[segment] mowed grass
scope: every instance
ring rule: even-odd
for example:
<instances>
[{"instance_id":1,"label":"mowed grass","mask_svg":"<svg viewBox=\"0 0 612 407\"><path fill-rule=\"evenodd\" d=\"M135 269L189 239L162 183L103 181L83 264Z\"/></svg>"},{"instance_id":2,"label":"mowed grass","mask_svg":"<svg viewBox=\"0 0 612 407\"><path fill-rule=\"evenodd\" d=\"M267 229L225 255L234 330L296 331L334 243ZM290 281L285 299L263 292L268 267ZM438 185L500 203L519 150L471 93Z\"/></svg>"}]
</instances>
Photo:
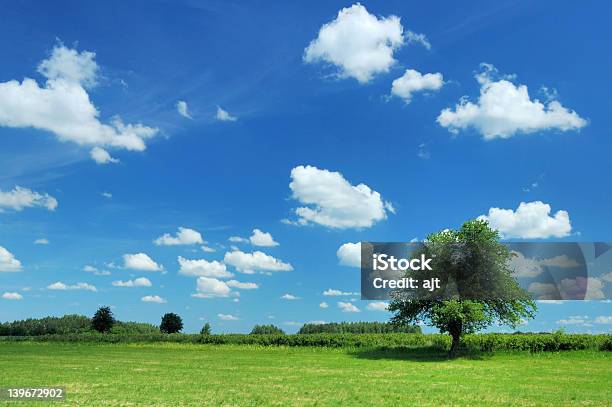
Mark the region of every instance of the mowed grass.
<instances>
[{"instance_id":1,"label":"mowed grass","mask_svg":"<svg viewBox=\"0 0 612 407\"><path fill-rule=\"evenodd\" d=\"M532 354L527 352L471 356L448 361L442 354L426 350L362 350L241 346L225 345L46 343L0 343L0 386L64 386L67 390L67 401L51 405L108 406L299 405L348 405L352 406L449 405L582 405L601 406L612 405L612 356L609 352L577 351ZM41 402L4 402L14 406L34 405L40 407Z\"/></svg>"}]
</instances>

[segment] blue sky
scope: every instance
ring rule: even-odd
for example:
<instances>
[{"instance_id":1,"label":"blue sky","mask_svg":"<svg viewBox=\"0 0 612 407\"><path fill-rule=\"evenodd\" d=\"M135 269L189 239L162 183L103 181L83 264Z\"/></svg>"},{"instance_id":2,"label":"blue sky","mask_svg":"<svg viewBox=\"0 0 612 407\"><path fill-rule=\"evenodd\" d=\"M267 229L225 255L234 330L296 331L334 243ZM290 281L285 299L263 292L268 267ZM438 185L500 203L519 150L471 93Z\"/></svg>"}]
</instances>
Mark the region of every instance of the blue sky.
<instances>
[{"instance_id":1,"label":"blue sky","mask_svg":"<svg viewBox=\"0 0 612 407\"><path fill-rule=\"evenodd\" d=\"M59 2L22 2L0 5L4 22L0 28L0 219L0 289L0 320L70 313L92 314L98 306L111 304L118 319L157 322L165 311L182 314L187 331L196 331L208 320L216 332L247 332L255 323L273 323L289 331L307 321L384 320L390 316L353 295L325 296L323 291L359 292L359 270L336 253L344 243L364 241L408 241L485 214L507 239L523 241L610 241L612 196L607 176L611 174L608 93L612 60L607 46L612 30L608 22L609 6L583 7L555 2L474 2L467 6L449 2L407 3L398 1L320 4L289 2L191 2ZM611 304L603 301L540 304L539 316L521 330L611 331ZM137 269L123 255L144 253L164 271ZM153 243L163 234L176 235L180 226L199 232L169 245ZM179 256L195 262L197 276L180 273ZM152 286L120 287L112 284L145 277ZM260 245L248 241L255 228L263 233ZM256 283L257 289L242 289L238 283ZM179 112L177 102L185 102L188 111ZM157 295L164 303L142 301ZM299 299L281 299L287 293Z\"/></svg>"}]
</instances>

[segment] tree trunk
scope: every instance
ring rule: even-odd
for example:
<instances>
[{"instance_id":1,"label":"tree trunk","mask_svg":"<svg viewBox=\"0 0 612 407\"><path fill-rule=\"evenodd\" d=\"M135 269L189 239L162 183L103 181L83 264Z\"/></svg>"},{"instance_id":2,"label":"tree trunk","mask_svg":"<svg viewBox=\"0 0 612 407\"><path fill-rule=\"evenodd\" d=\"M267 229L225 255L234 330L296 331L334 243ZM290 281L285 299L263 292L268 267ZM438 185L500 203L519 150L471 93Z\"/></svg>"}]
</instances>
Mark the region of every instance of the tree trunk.
<instances>
[{"instance_id":1,"label":"tree trunk","mask_svg":"<svg viewBox=\"0 0 612 407\"><path fill-rule=\"evenodd\" d=\"M451 347L449 353L449 357L451 358L455 358L456 356L460 341L460 332L454 332L451 334L452 338L452 342Z\"/></svg>"}]
</instances>

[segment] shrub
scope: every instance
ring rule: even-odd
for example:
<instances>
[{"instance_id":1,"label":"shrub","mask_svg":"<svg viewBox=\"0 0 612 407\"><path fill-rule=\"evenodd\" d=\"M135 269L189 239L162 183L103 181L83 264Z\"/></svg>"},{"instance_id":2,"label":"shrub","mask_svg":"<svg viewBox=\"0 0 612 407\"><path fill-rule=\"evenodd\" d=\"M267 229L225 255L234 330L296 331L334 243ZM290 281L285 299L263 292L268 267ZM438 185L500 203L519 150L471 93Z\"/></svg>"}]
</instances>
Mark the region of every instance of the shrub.
<instances>
[{"instance_id":1,"label":"shrub","mask_svg":"<svg viewBox=\"0 0 612 407\"><path fill-rule=\"evenodd\" d=\"M75 315L67 315L60 317L46 317L38 319L29 319L25 320L1 323L0 326L0 336L31 336L55 334L69 334L82 333L91 330L91 320L85 316Z\"/></svg>"},{"instance_id":2,"label":"shrub","mask_svg":"<svg viewBox=\"0 0 612 407\"><path fill-rule=\"evenodd\" d=\"M356 334L373 333L421 333L421 329L419 326L411 325L399 325L381 322L342 322L340 323L333 323L317 324L307 323L302 326L298 333L301 334L328 333L352 333Z\"/></svg>"},{"instance_id":3,"label":"shrub","mask_svg":"<svg viewBox=\"0 0 612 407\"><path fill-rule=\"evenodd\" d=\"M110 307L100 307L96 312L93 317L91 321L91 325L94 330L102 333L110 331L114 325L115 321L113 314Z\"/></svg>"},{"instance_id":4,"label":"shrub","mask_svg":"<svg viewBox=\"0 0 612 407\"><path fill-rule=\"evenodd\" d=\"M183 323L180 316L174 313L166 313L162 318L160 326L160 330L162 333L166 333L170 334L177 333L181 331L183 327Z\"/></svg>"},{"instance_id":5,"label":"shrub","mask_svg":"<svg viewBox=\"0 0 612 407\"><path fill-rule=\"evenodd\" d=\"M284 331L276 326L271 324L272 325L255 325L250 333L252 335L256 334L257 335L265 334L270 335L274 335L278 334L283 335L286 333Z\"/></svg>"}]
</instances>

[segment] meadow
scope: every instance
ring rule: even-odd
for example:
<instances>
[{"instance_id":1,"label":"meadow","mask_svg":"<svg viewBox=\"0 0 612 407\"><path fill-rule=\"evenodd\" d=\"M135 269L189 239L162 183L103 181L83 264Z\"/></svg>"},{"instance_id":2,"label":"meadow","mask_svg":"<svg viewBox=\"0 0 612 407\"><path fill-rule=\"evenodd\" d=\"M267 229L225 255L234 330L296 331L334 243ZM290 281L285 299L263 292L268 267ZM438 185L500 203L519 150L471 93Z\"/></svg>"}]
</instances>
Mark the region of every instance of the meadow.
<instances>
[{"instance_id":1,"label":"meadow","mask_svg":"<svg viewBox=\"0 0 612 407\"><path fill-rule=\"evenodd\" d=\"M550 352L500 351L492 353L475 352L449 361L443 350L432 348L348 348L197 344L187 343L127 343L0 341L0 386L65 386L68 399L51 405L110 406L294 405L423 405L428 406L451 405L580 405L603 406L612 404L612 353L594 350ZM41 402L4 402L8 405L28 405L41 406Z\"/></svg>"}]
</instances>

